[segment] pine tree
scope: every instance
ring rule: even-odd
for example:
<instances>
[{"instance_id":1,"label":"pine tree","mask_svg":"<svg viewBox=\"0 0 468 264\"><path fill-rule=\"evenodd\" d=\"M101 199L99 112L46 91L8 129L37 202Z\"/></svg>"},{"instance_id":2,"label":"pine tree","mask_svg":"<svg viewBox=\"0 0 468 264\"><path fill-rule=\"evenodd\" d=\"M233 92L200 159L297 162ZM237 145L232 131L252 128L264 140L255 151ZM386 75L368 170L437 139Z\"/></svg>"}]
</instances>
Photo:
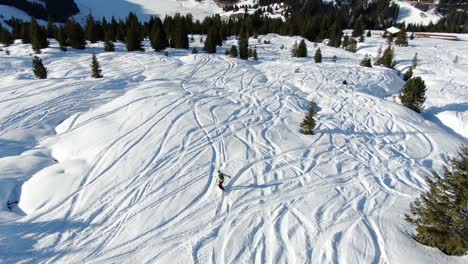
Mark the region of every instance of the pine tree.
<instances>
[{"instance_id":1,"label":"pine tree","mask_svg":"<svg viewBox=\"0 0 468 264\"><path fill-rule=\"evenodd\" d=\"M412 69L416 69L417 65L418 57L417 58L418 54L419 53L415 53L415 54L412 59Z\"/></svg>"},{"instance_id":2,"label":"pine tree","mask_svg":"<svg viewBox=\"0 0 468 264\"><path fill-rule=\"evenodd\" d=\"M72 48L77 49L81 49L81 50L85 49L85 39L84 32L80 24L74 21L70 20L67 24L65 29L68 33L69 40L69 44Z\"/></svg>"},{"instance_id":3,"label":"pine tree","mask_svg":"<svg viewBox=\"0 0 468 264\"><path fill-rule=\"evenodd\" d=\"M360 65L366 67L372 67L371 58L366 54L362 61L361 61Z\"/></svg>"},{"instance_id":4,"label":"pine tree","mask_svg":"<svg viewBox=\"0 0 468 264\"><path fill-rule=\"evenodd\" d=\"M32 69L34 74L36 78L41 79L46 79L47 77L47 70L44 66L41 59L39 57L35 56L34 56L32 64Z\"/></svg>"},{"instance_id":5,"label":"pine tree","mask_svg":"<svg viewBox=\"0 0 468 264\"><path fill-rule=\"evenodd\" d=\"M248 40L249 38L246 30L244 26L241 31L240 37L238 42L239 46L239 56L241 59L248 60L249 54L248 55L249 45Z\"/></svg>"},{"instance_id":6,"label":"pine tree","mask_svg":"<svg viewBox=\"0 0 468 264\"><path fill-rule=\"evenodd\" d=\"M387 37L387 44L390 45L393 43L393 34L389 33Z\"/></svg>"},{"instance_id":7,"label":"pine tree","mask_svg":"<svg viewBox=\"0 0 468 264\"><path fill-rule=\"evenodd\" d=\"M212 53L210 54L216 53L216 38L217 32L212 26L209 31L205 41L204 48L204 50L208 53Z\"/></svg>"},{"instance_id":8,"label":"pine tree","mask_svg":"<svg viewBox=\"0 0 468 264\"><path fill-rule=\"evenodd\" d=\"M105 36L104 51L109 52L114 52L115 50L115 46L112 40L112 32L109 30L105 32Z\"/></svg>"},{"instance_id":9,"label":"pine tree","mask_svg":"<svg viewBox=\"0 0 468 264\"><path fill-rule=\"evenodd\" d=\"M126 35L125 39L127 50L128 52L137 51L141 51L142 47L140 35L140 26L141 26L138 20L138 18L134 13L130 13L127 18L126 21Z\"/></svg>"},{"instance_id":10,"label":"pine tree","mask_svg":"<svg viewBox=\"0 0 468 264\"><path fill-rule=\"evenodd\" d=\"M153 24L153 25L150 36L151 45L154 50L159 51L163 50L168 47L169 47L169 45L166 33L161 21L159 18L156 18Z\"/></svg>"},{"instance_id":11,"label":"pine tree","mask_svg":"<svg viewBox=\"0 0 468 264\"><path fill-rule=\"evenodd\" d=\"M297 49L295 53L295 57L307 57L308 53L307 50L307 46L304 40L305 39L302 39L297 47Z\"/></svg>"},{"instance_id":12,"label":"pine tree","mask_svg":"<svg viewBox=\"0 0 468 264\"><path fill-rule=\"evenodd\" d=\"M363 35L365 28L365 27L362 16L361 18L360 16L355 23L354 26L352 34L353 37L357 37Z\"/></svg>"},{"instance_id":13,"label":"pine tree","mask_svg":"<svg viewBox=\"0 0 468 264\"><path fill-rule=\"evenodd\" d=\"M238 53L237 48L235 45L232 45L229 51L229 56L233 58L237 58L238 57Z\"/></svg>"},{"instance_id":14,"label":"pine tree","mask_svg":"<svg viewBox=\"0 0 468 264\"><path fill-rule=\"evenodd\" d=\"M98 39L98 35L97 28L95 21L92 15L87 16L87 20L85 28L85 35L86 39L90 41L92 43L96 43Z\"/></svg>"},{"instance_id":15,"label":"pine tree","mask_svg":"<svg viewBox=\"0 0 468 264\"><path fill-rule=\"evenodd\" d=\"M412 79L413 73L413 71L411 67L405 72L405 73L403 77L404 81L408 81L411 77Z\"/></svg>"},{"instance_id":16,"label":"pine tree","mask_svg":"<svg viewBox=\"0 0 468 264\"><path fill-rule=\"evenodd\" d=\"M21 35L22 43L25 44L30 44L31 42L31 36L30 27L30 23L23 23L21 26Z\"/></svg>"},{"instance_id":17,"label":"pine tree","mask_svg":"<svg viewBox=\"0 0 468 264\"><path fill-rule=\"evenodd\" d=\"M426 99L425 94L426 90L426 86L424 81L419 77L415 77L408 80L403 89L400 95L400 99L403 105L419 113L424 109L423 105Z\"/></svg>"},{"instance_id":18,"label":"pine tree","mask_svg":"<svg viewBox=\"0 0 468 264\"><path fill-rule=\"evenodd\" d=\"M316 63L321 63L322 61L322 57L321 50L319 47L316 51L315 56L314 54L314 59Z\"/></svg>"},{"instance_id":19,"label":"pine tree","mask_svg":"<svg viewBox=\"0 0 468 264\"><path fill-rule=\"evenodd\" d=\"M37 20L33 17L31 20L30 26L30 30L29 31L31 35L30 37L33 50L35 51L35 53L39 54L41 49L44 48L48 47L49 42L48 44L46 33L41 26L38 25Z\"/></svg>"},{"instance_id":20,"label":"pine tree","mask_svg":"<svg viewBox=\"0 0 468 264\"><path fill-rule=\"evenodd\" d=\"M63 27L59 27L56 34L56 39L59 43L60 49L64 51L66 51L66 46L68 46L68 41L67 36Z\"/></svg>"},{"instance_id":21,"label":"pine tree","mask_svg":"<svg viewBox=\"0 0 468 264\"><path fill-rule=\"evenodd\" d=\"M394 51L390 44L385 50L383 53L382 57L380 59L380 63L384 66L388 68L393 68L395 63L394 58Z\"/></svg>"},{"instance_id":22,"label":"pine tree","mask_svg":"<svg viewBox=\"0 0 468 264\"><path fill-rule=\"evenodd\" d=\"M56 28L54 24L53 23L52 19L49 15L48 19L47 28L47 38L53 38L55 35Z\"/></svg>"},{"instance_id":23,"label":"pine tree","mask_svg":"<svg viewBox=\"0 0 468 264\"><path fill-rule=\"evenodd\" d=\"M297 42L295 43L294 43L291 49L291 53L292 57L297 57L297 52L298 46Z\"/></svg>"},{"instance_id":24,"label":"pine tree","mask_svg":"<svg viewBox=\"0 0 468 264\"><path fill-rule=\"evenodd\" d=\"M330 35L328 45L334 47L340 47L341 43L342 31L340 27L335 23L336 24L333 24L331 29L330 30Z\"/></svg>"},{"instance_id":25,"label":"pine tree","mask_svg":"<svg viewBox=\"0 0 468 264\"><path fill-rule=\"evenodd\" d=\"M188 49L189 47L188 33L187 30L185 23L185 19L183 19L180 15L176 15L175 20L175 29L173 41L174 48L183 49Z\"/></svg>"},{"instance_id":26,"label":"pine tree","mask_svg":"<svg viewBox=\"0 0 468 264\"><path fill-rule=\"evenodd\" d=\"M357 41L355 39L351 38L350 37L349 43L345 49L346 50L350 52L351 52L355 53L357 50Z\"/></svg>"},{"instance_id":27,"label":"pine tree","mask_svg":"<svg viewBox=\"0 0 468 264\"><path fill-rule=\"evenodd\" d=\"M310 135L314 135L315 134L314 131L316 124L314 117L316 116L317 112L317 105L315 102L311 102L309 109L309 110L300 126L301 126L301 132L304 134Z\"/></svg>"},{"instance_id":28,"label":"pine tree","mask_svg":"<svg viewBox=\"0 0 468 264\"><path fill-rule=\"evenodd\" d=\"M346 49L347 49L347 48L349 44L349 36L346 34L343 39L343 43L341 44L343 44L343 48Z\"/></svg>"},{"instance_id":29,"label":"pine tree","mask_svg":"<svg viewBox=\"0 0 468 264\"><path fill-rule=\"evenodd\" d=\"M408 42L406 32L403 28L401 31L397 33L397 39L395 40L395 44L399 46L408 46Z\"/></svg>"},{"instance_id":30,"label":"pine tree","mask_svg":"<svg viewBox=\"0 0 468 264\"><path fill-rule=\"evenodd\" d=\"M405 215L407 221L416 226L416 230L417 234L414 238L419 242L427 246L436 247L448 255L466 255L468 247L468 210L467 206L468 202L468 148L462 146L459 152L459 156L450 160L450 168L444 166L443 171L443 177L439 176L435 171L431 177L426 176L426 180L430 189L424 193L410 205L410 214Z\"/></svg>"},{"instance_id":31,"label":"pine tree","mask_svg":"<svg viewBox=\"0 0 468 264\"><path fill-rule=\"evenodd\" d=\"M364 35L361 35L359 39L359 42L363 43L365 40Z\"/></svg>"},{"instance_id":32,"label":"pine tree","mask_svg":"<svg viewBox=\"0 0 468 264\"><path fill-rule=\"evenodd\" d=\"M8 47L9 45L13 44L13 38L10 32L6 29L2 27L1 22L0 24L0 43Z\"/></svg>"},{"instance_id":33,"label":"pine tree","mask_svg":"<svg viewBox=\"0 0 468 264\"><path fill-rule=\"evenodd\" d=\"M101 78L103 77L101 67L99 61L98 61L96 56L94 52L92 55L92 61L90 67L91 65L92 73L92 77L95 78Z\"/></svg>"}]
</instances>

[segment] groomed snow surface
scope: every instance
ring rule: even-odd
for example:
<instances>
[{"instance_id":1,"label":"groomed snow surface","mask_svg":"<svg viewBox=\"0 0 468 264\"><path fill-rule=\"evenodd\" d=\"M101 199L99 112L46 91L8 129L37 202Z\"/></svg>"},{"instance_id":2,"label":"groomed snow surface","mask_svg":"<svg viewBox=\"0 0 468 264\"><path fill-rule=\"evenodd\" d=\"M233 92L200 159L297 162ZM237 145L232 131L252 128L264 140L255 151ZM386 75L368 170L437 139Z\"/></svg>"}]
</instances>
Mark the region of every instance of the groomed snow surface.
<instances>
[{"instance_id":1,"label":"groomed snow surface","mask_svg":"<svg viewBox=\"0 0 468 264\"><path fill-rule=\"evenodd\" d=\"M379 67L365 68L358 65L364 54L373 54L385 40L379 36L382 32L373 32L374 36L361 45L357 54L320 45L325 60L321 65L312 60L316 47L308 41L309 58L290 58L290 47L299 39L274 35L262 36L260 42L270 40L272 44L262 44L251 38L251 45L257 46L260 61L244 61L220 55L192 54L185 50L169 50L169 57L153 51L126 53L123 44L117 44L117 53L102 53L102 44L96 44L84 51L61 52L55 42L40 55L49 71L48 80L35 80L31 72L31 47L18 42L9 48L11 56L0 53L0 263L391 263L467 263L467 257L448 257L436 249L420 245L413 240L414 228L403 220L410 202L427 188L424 178L432 169L439 170L467 139L448 125L466 120L468 90L466 37L459 35L464 41L452 42L442 40L414 39L407 48L397 48L398 69L408 67L415 52L419 54L420 63L414 74L424 77L428 86L427 108L422 116L398 104L396 96L404 84L395 71ZM311 99L319 105L317 135L305 136L297 131ZM91 79L89 65L92 52L96 52L103 68L104 79ZM225 195L216 187L215 175L218 168L233 177L227 181ZM192 46L202 47L198 36ZM224 46L229 47L237 41L231 39ZM457 64L452 63L454 55L460 56ZM449 124L442 121L446 115L450 116ZM330 62L334 54L338 59L336 63Z\"/></svg>"}]
</instances>

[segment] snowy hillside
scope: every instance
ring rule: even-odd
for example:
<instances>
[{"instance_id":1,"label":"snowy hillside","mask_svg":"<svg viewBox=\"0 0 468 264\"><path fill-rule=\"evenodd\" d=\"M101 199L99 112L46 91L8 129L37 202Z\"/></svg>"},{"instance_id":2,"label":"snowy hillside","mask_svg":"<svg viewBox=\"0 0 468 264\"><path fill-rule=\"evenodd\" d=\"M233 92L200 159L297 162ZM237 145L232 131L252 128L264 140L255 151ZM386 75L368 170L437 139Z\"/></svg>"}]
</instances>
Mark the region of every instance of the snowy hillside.
<instances>
[{"instance_id":1,"label":"snowy hillside","mask_svg":"<svg viewBox=\"0 0 468 264\"><path fill-rule=\"evenodd\" d=\"M374 54L385 41L376 31L374 37L359 46L358 54L320 45L325 61L317 65L310 57L317 49L308 41L309 58L291 59L290 47L300 39L270 35L250 40L257 47L260 61L244 61L220 55L192 54L186 50L169 50L169 57L153 51L126 53L122 44L117 44L117 53L102 53L102 43L82 51L61 52L55 42L40 55L49 71L49 79L34 80L31 70L30 46L17 43L8 48L12 55L0 54L0 263L396 263L467 263L468 257L448 257L436 249L419 245L411 237L415 229L403 220L410 202L426 188L424 178L432 169L439 170L467 139L460 134L467 130L447 127L459 122L466 126L468 91L467 36L458 42L423 39L410 40L410 47L396 49L399 70L408 67L415 52L419 54L420 63L414 74L424 77L428 86L426 110L421 116L394 101L404 83L395 71L379 67L367 68L358 65L364 54ZM299 126L311 100L315 100L319 106L317 134L309 137L299 133ZM97 80L89 78L91 52L97 52L105 78ZM214 175L219 169L233 177L227 181L225 196L216 188ZM224 47L238 42L231 38ZM459 56L458 64L452 63L455 55ZM338 58L336 64L330 60L335 54ZM268 39L273 44L258 44ZM201 48L198 42L190 45Z\"/></svg>"},{"instance_id":2,"label":"snowy hillside","mask_svg":"<svg viewBox=\"0 0 468 264\"><path fill-rule=\"evenodd\" d=\"M407 24L429 25L431 22L435 24L441 19L440 15L436 14L434 10L430 10L427 12L422 11L419 9L413 6L409 3L404 1L394 1L399 5L400 9L399 14L397 20L398 24L403 22Z\"/></svg>"},{"instance_id":3,"label":"snowy hillside","mask_svg":"<svg viewBox=\"0 0 468 264\"><path fill-rule=\"evenodd\" d=\"M222 11L222 9L212 0L197 1L195 0L160 0L156 1L152 0L75 0L81 12L75 17L82 18L87 16L90 14L97 18L105 17L110 19L112 16L123 19L127 16L129 12L135 12L141 20L148 20L150 16L155 15L163 17L166 15L173 15L177 13L185 14L190 13L197 19L203 19L204 17L213 15Z\"/></svg>"}]
</instances>

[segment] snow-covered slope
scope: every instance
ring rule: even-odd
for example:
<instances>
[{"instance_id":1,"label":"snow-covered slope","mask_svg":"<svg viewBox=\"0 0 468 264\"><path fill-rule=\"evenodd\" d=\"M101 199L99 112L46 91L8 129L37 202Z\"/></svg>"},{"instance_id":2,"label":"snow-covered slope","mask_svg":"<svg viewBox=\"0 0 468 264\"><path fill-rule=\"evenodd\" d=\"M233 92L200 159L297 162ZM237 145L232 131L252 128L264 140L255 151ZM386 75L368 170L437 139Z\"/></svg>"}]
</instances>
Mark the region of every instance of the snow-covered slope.
<instances>
[{"instance_id":1,"label":"snow-covered slope","mask_svg":"<svg viewBox=\"0 0 468 264\"><path fill-rule=\"evenodd\" d=\"M397 20L398 23L415 24L428 25L432 22L434 24L438 22L441 18L441 16L437 14L432 10L432 11L425 12L413 6L409 3L404 1L394 1L399 5L400 9L399 14Z\"/></svg>"},{"instance_id":2,"label":"snow-covered slope","mask_svg":"<svg viewBox=\"0 0 468 264\"><path fill-rule=\"evenodd\" d=\"M90 14L98 18L104 17L109 18L113 16L118 19L121 18L125 18L129 12L135 12L141 20L148 20L150 16L155 15L163 17L167 14L170 15L177 13L185 14L190 13L197 19L203 19L204 17L213 15L222 11L222 9L212 0L197 1L195 0L160 0L156 1L152 0L75 0L81 12L76 17L81 19Z\"/></svg>"},{"instance_id":3,"label":"snow-covered slope","mask_svg":"<svg viewBox=\"0 0 468 264\"><path fill-rule=\"evenodd\" d=\"M404 84L394 71L378 67L366 68L358 66L363 55L323 46L324 64L315 64L311 58L291 59L289 48L299 39L270 35L261 37L260 43L267 38L272 44L259 44L253 38L250 43L257 46L260 62L244 61L220 55L192 54L188 51L170 50L168 56L150 51L127 53L120 44L116 53L102 53L101 43L84 51L59 52L56 44L41 55L50 73L48 80L33 80L30 70L30 47L18 43L10 47L11 55L0 54L0 184L2 191L0 214L0 262L61 263L416 263L466 263L468 257L448 257L437 250L417 244L411 237L415 230L403 220L409 204L426 187L423 176L439 169L466 139L434 121L430 109L437 103L442 109L453 110L452 105L468 101L465 42L414 40L408 48L396 50L399 67L405 67L417 50L421 61L416 72L428 82L428 112L422 117L392 100ZM310 100L315 100L319 107L317 135L306 136L299 133L299 127ZM96 80L88 77L91 52L97 52L106 78ZM219 169L233 177L227 183L227 194L222 194L215 184L215 173ZM386 40L378 36L360 46L359 53L372 53ZM437 57L434 45L444 45L444 51L461 56L458 64L449 63L451 58ZM452 83L457 83L458 96L449 95ZM7 210L5 198L10 200L14 213ZM441 71L433 61L443 63L447 70ZM316 51L312 43L308 42L309 55ZM430 101L436 94L445 100ZM21 190L13 188L26 179ZM225 43L227 47L237 42L233 39ZM330 62L333 55L338 57L337 63ZM19 207L14 203L20 196Z\"/></svg>"}]
</instances>

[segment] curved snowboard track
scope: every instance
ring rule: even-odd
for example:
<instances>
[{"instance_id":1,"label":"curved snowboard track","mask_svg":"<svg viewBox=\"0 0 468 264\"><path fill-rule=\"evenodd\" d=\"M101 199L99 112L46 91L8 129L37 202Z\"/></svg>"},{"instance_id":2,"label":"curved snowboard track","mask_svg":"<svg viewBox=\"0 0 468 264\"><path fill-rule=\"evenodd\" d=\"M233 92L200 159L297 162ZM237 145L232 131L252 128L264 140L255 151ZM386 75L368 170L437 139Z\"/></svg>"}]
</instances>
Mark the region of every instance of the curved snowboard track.
<instances>
[{"instance_id":1,"label":"curved snowboard track","mask_svg":"<svg viewBox=\"0 0 468 264\"><path fill-rule=\"evenodd\" d=\"M423 175L430 173L430 164L446 157L439 152L454 151L462 142L434 124L397 104L365 92L375 86L394 93L393 80L398 78L393 72L381 69L368 69L345 65L337 72L336 64L326 63L319 65L303 60L248 62L205 54L168 57L152 54L126 57L119 53L122 62L120 71L132 72L136 79L133 89L101 106L71 117L56 128L57 134L41 141L40 146L47 149L58 162L40 172L24 185L20 207L29 214L13 223L0 225L2 236L25 248L2 255L1 262L78 263L274 263L422 263L464 262L465 258L449 258L437 251L417 244L410 237L412 229L403 219L409 203L425 186ZM316 136L305 136L298 132L299 125L308 107L309 100L316 100L320 108ZM58 183L53 187L63 194L50 199L33 192L33 188L49 188L50 179L72 177L72 184ZM223 195L215 185L215 173L219 169L233 177L226 184L227 195ZM13 116L1 122L2 127L9 128ZM350 85L341 85L342 78L350 80ZM64 102L72 96L55 99ZM75 161L81 165L76 173Z\"/></svg>"}]
</instances>

